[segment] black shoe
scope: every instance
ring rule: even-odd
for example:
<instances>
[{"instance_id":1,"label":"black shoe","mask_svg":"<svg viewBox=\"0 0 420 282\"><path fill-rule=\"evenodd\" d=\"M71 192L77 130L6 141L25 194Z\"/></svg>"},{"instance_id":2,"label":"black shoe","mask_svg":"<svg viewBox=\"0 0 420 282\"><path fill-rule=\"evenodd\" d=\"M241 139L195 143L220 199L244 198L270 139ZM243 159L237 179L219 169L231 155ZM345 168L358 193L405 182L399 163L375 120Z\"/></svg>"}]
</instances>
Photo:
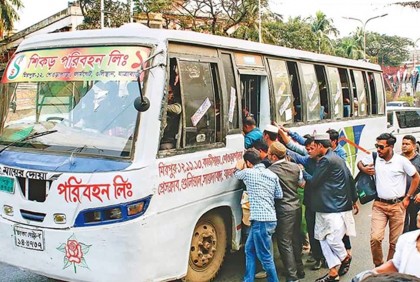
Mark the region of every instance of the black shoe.
<instances>
[{"instance_id":1,"label":"black shoe","mask_svg":"<svg viewBox=\"0 0 420 282\"><path fill-rule=\"evenodd\" d=\"M315 263L311 268L311 270L319 270L322 266L322 260L316 260Z\"/></svg>"},{"instance_id":2,"label":"black shoe","mask_svg":"<svg viewBox=\"0 0 420 282\"><path fill-rule=\"evenodd\" d=\"M314 281L317 282L330 282L339 281L339 275L335 276L331 276L328 274L327 274L322 277L317 279L317 280Z\"/></svg>"},{"instance_id":3,"label":"black shoe","mask_svg":"<svg viewBox=\"0 0 420 282\"><path fill-rule=\"evenodd\" d=\"M301 279L305 278L305 273L302 269L301 271L297 271L297 276L300 280Z\"/></svg>"},{"instance_id":4,"label":"black shoe","mask_svg":"<svg viewBox=\"0 0 420 282\"><path fill-rule=\"evenodd\" d=\"M345 258L342 262L338 272L340 276L342 276L346 274L349 270L352 259L352 258L353 257L349 256Z\"/></svg>"}]
</instances>

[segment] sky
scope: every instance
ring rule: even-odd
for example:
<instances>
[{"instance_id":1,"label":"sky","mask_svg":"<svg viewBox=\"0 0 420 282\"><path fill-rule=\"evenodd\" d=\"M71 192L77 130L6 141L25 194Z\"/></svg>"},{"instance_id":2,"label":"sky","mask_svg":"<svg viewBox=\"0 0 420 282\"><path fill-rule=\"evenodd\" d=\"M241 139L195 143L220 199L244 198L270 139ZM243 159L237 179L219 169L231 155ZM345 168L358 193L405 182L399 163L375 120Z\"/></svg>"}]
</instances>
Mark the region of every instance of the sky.
<instances>
[{"instance_id":1,"label":"sky","mask_svg":"<svg viewBox=\"0 0 420 282\"><path fill-rule=\"evenodd\" d=\"M355 31L357 27L361 27L364 22L370 18L388 13L387 16L369 21L366 25L366 32L375 32L392 36L395 35L408 38L414 41L420 38L420 10L416 10L388 4L395 2L404 2L407 0L269 0L270 8L274 11L282 15L285 21L290 17L300 16L303 18L315 16L316 11L322 11L331 19L336 27L340 32L340 37L344 37ZM66 8L69 0L22 0L25 6L19 13L21 20L15 24L18 31L34 24ZM351 17L360 19L361 21L343 19L343 17ZM420 39L416 44L420 47Z\"/></svg>"}]
</instances>

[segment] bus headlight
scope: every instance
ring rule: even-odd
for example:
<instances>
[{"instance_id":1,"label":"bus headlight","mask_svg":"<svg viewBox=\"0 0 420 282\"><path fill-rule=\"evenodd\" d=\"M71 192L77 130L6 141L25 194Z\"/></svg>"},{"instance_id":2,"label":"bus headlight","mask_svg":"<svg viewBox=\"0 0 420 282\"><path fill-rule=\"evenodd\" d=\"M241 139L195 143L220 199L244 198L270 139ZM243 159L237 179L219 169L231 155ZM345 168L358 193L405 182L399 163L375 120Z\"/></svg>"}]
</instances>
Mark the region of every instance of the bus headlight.
<instances>
[{"instance_id":1,"label":"bus headlight","mask_svg":"<svg viewBox=\"0 0 420 282\"><path fill-rule=\"evenodd\" d=\"M66 222L66 215L64 214L55 214L53 215L54 219L54 222L58 224L65 224Z\"/></svg>"},{"instance_id":2,"label":"bus headlight","mask_svg":"<svg viewBox=\"0 0 420 282\"><path fill-rule=\"evenodd\" d=\"M142 202L140 202L133 204L127 206L127 212L128 216L132 216L141 213L143 211L144 205L145 204L142 200Z\"/></svg>"},{"instance_id":3,"label":"bus headlight","mask_svg":"<svg viewBox=\"0 0 420 282\"><path fill-rule=\"evenodd\" d=\"M5 215L12 216L13 216L14 211L12 206L6 205L3 206L3 211Z\"/></svg>"},{"instance_id":4,"label":"bus headlight","mask_svg":"<svg viewBox=\"0 0 420 282\"><path fill-rule=\"evenodd\" d=\"M76 218L75 223L75 227L91 226L121 222L130 220L138 217L145 213L147 209L151 199L152 195L136 201L126 203L122 203L118 205L109 206L89 209L84 210L80 211Z\"/></svg>"}]
</instances>

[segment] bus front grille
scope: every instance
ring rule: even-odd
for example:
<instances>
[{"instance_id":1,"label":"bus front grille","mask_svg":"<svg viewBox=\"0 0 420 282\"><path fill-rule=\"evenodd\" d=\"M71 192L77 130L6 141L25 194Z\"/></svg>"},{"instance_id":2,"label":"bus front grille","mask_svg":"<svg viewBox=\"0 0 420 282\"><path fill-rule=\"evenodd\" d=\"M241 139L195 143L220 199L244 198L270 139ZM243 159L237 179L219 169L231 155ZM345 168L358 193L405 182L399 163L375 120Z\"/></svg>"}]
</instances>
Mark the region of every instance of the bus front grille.
<instances>
[{"instance_id":1,"label":"bus front grille","mask_svg":"<svg viewBox=\"0 0 420 282\"><path fill-rule=\"evenodd\" d=\"M16 177L19 183L20 188L23 195L27 200L39 202L45 202L47 196L52 182L51 180L44 180L32 179L21 177Z\"/></svg>"}]
</instances>

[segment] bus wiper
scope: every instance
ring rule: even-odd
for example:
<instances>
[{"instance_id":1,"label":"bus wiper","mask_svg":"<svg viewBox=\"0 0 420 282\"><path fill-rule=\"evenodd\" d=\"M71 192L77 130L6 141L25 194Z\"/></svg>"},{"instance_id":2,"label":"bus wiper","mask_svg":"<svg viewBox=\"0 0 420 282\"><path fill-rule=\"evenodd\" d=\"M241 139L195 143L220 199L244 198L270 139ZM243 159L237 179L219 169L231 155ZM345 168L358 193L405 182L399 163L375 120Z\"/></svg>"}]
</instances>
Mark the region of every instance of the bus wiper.
<instances>
[{"instance_id":1,"label":"bus wiper","mask_svg":"<svg viewBox=\"0 0 420 282\"><path fill-rule=\"evenodd\" d=\"M7 145L1 149L0 150L0 154L5 150L10 147L16 144L21 142L26 141L39 137L51 134L57 132L57 130L50 130L48 131L47 131L35 133L32 135L26 136L26 137L19 140L13 142Z\"/></svg>"}]
</instances>

